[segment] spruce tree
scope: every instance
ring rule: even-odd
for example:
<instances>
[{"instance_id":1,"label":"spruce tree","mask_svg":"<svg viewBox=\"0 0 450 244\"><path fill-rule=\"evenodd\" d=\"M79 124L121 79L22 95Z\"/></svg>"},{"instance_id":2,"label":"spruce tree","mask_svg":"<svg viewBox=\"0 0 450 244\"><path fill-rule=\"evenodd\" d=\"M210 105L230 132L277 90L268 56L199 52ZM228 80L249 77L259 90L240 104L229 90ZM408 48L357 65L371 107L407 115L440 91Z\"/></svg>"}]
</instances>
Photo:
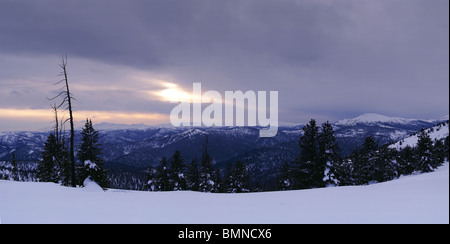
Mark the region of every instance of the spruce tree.
<instances>
[{"instance_id":1,"label":"spruce tree","mask_svg":"<svg viewBox=\"0 0 450 244\"><path fill-rule=\"evenodd\" d=\"M182 190L186 190L187 186L187 183L185 173L185 168L184 161L179 151L176 151L173 156L172 158L173 158L170 164L171 165L170 170L170 186L171 190L177 191Z\"/></svg>"},{"instance_id":2,"label":"spruce tree","mask_svg":"<svg viewBox=\"0 0 450 244\"><path fill-rule=\"evenodd\" d=\"M420 171L421 172L430 172L434 170L438 165L438 163L433 154L433 143L428 133L423 129L422 130L418 135L417 152L417 166L416 170Z\"/></svg>"},{"instance_id":3,"label":"spruce tree","mask_svg":"<svg viewBox=\"0 0 450 244\"><path fill-rule=\"evenodd\" d=\"M320 165L319 154L318 138L319 132L319 128L316 124L316 120L312 119L309 123L303 127L304 134L300 137L299 144L301 151L299 157L293 162L296 164L295 177L296 181L295 184L297 189L306 189L311 188L318 187L322 186L324 167L323 165Z\"/></svg>"},{"instance_id":4,"label":"spruce tree","mask_svg":"<svg viewBox=\"0 0 450 244\"><path fill-rule=\"evenodd\" d=\"M250 191L249 180L249 176L247 167L244 163L240 161L236 161L233 171L232 176L233 174L233 184L232 192L235 193L249 192Z\"/></svg>"},{"instance_id":5,"label":"spruce tree","mask_svg":"<svg viewBox=\"0 0 450 244\"><path fill-rule=\"evenodd\" d=\"M156 168L155 179L155 190L158 191L169 191L170 189L170 181L169 183L170 175L167 159L164 157L161 158L160 165Z\"/></svg>"},{"instance_id":6,"label":"spruce tree","mask_svg":"<svg viewBox=\"0 0 450 244\"><path fill-rule=\"evenodd\" d=\"M355 185L354 170L354 155L339 161L340 162L336 165L335 166L335 177L338 185L340 186Z\"/></svg>"},{"instance_id":7,"label":"spruce tree","mask_svg":"<svg viewBox=\"0 0 450 244\"><path fill-rule=\"evenodd\" d=\"M198 166L199 168L198 162L196 158L193 158L191 162L188 166L187 176L188 188L190 190L194 191L198 191L199 189L199 171Z\"/></svg>"},{"instance_id":8,"label":"spruce tree","mask_svg":"<svg viewBox=\"0 0 450 244\"><path fill-rule=\"evenodd\" d=\"M59 149L57 140L55 135L52 132L48 137L42 152L42 160L38 163L37 172L37 177L40 182L51 182L58 183L59 179L58 174L58 168L57 157L59 157Z\"/></svg>"},{"instance_id":9,"label":"spruce tree","mask_svg":"<svg viewBox=\"0 0 450 244\"><path fill-rule=\"evenodd\" d=\"M292 172L291 171L291 165L287 162L285 162L282 166L280 170L278 182L278 190L285 191L283 190L288 190L292 189L293 185L293 183L291 177Z\"/></svg>"},{"instance_id":10,"label":"spruce tree","mask_svg":"<svg viewBox=\"0 0 450 244\"><path fill-rule=\"evenodd\" d=\"M17 162L15 156L15 151L13 151L12 154L12 158L11 162L12 168L12 179L15 181L19 181L18 168Z\"/></svg>"},{"instance_id":11,"label":"spruce tree","mask_svg":"<svg viewBox=\"0 0 450 244\"><path fill-rule=\"evenodd\" d=\"M337 180L335 174L336 168L339 163L340 159L338 152L339 152L339 145L337 144L332 125L328 121L322 125L322 130L318 137L319 151L318 162L317 166L318 170L323 170L323 177L321 182L322 186L337 186Z\"/></svg>"},{"instance_id":12,"label":"spruce tree","mask_svg":"<svg viewBox=\"0 0 450 244\"><path fill-rule=\"evenodd\" d=\"M109 181L107 173L104 167L104 161L100 156L102 152L99 142L99 133L94 128L91 120L86 119L85 126L82 131L82 140L78 148L77 158L81 161L82 165L79 169L79 176L81 181L89 177L103 188L109 187Z\"/></svg>"},{"instance_id":13,"label":"spruce tree","mask_svg":"<svg viewBox=\"0 0 450 244\"><path fill-rule=\"evenodd\" d=\"M375 165L378 156L377 152L378 146L372 136L366 137L361 149L355 152L353 160L354 166L354 174L355 184L359 185L366 184L374 180Z\"/></svg>"},{"instance_id":14,"label":"spruce tree","mask_svg":"<svg viewBox=\"0 0 450 244\"><path fill-rule=\"evenodd\" d=\"M215 192L219 193L223 193L226 192L226 185L224 183L224 179L222 177L221 170L220 168L216 168L215 171L214 180L215 178Z\"/></svg>"},{"instance_id":15,"label":"spruce tree","mask_svg":"<svg viewBox=\"0 0 450 244\"><path fill-rule=\"evenodd\" d=\"M437 162L436 161L436 166L438 166L442 165L446 158L446 152L444 140L436 140L433 147L434 157L433 157Z\"/></svg>"},{"instance_id":16,"label":"spruce tree","mask_svg":"<svg viewBox=\"0 0 450 244\"><path fill-rule=\"evenodd\" d=\"M230 193L234 192L233 191L234 183L234 178L233 165L231 162L227 164L225 171L225 176L223 180L224 188L225 188L225 192Z\"/></svg>"},{"instance_id":17,"label":"spruce tree","mask_svg":"<svg viewBox=\"0 0 450 244\"><path fill-rule=\"evenodd\" d=\"M146 189L150 191L156 191L156 181L157 183L156 174L156 169L152 167L149 167L147 174L147 181L144 187L144 189Z\"/></svg>"},{"instance_id":18,"label":"spruce tree","mask_svg":"<svg viewBox=\"0 0 450 244\"><path fill-rule=\"evenodd\" d=\"M391 149L387 146L383 146L378 150L377 155L378 155L375 160L375 166L373 176L373 180L377 182L380 182L389 181L393 179L398 176L397 165L395 162L396 149Z\"/></svg>"},{"instance_id":19,"label":"spruce tree","mask_svg":"<svg viewBox=\"0 0 450 244\"><path fill-rule=\"evenodd\" d=\"M59 147L56 158L59 170L59 173L58 178L60 179L61 185L66 186L71 186L72 179L70 159L69 150L68 148L63 145L65 144L59 144Z\"/></svg>"},{"instance_id":20,"label":"spruce tree","mask_svg":"<svg viewBox=\"0 0 450 244\"><path fill-rule=\"evenodd\" d=\"M213 165L213 160L209 154L208 153L208 138L206 135L205 140L205 142L203 146L203 149L201 161L201 170L199 184L200 191L205 192L216 192L215 177Z\"/></svg>"},{"instance_id":21,"label":"spruce tree","mask_svg":"<svg viewBox=\"0 0 450 244\"><path fill-rule=\"evenodd\" d=\"M397 160L398 164L398 174L401 175L408 175L413 173L417 166L417 164L415 158L415 150L407 144L398 154Z\"/></svg>"},{"instance_id":22,"label":"spruce tree","mask_svg":"<svg viewBox=\"0 0 450 244\"><path fill-rule=\"evenodd\" d=\"M448 161L450 160L449 157L450 159L449 155L450 145L449 136L447 136L444 140L444 152L446 160Z\"/></svg>"}]
</instances>

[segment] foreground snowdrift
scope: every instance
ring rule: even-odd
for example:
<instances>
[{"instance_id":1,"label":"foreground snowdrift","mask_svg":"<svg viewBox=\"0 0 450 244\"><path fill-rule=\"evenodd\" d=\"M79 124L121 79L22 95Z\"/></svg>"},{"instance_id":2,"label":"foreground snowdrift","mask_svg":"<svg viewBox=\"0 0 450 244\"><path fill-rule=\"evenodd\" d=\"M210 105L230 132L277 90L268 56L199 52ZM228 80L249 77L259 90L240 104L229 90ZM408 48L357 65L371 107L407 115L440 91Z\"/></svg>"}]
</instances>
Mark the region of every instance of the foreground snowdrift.
<instances>
[{"instance_id":1,"label":"foreground snowdrift","mask_svg":"<svg viewBox=\"0 0 450 244\"><path fill-rule=\"evenodd\" d=\"M124 191L111 189L105 192L99 191L95 187L77 188L62 187L52 183L41 183L0 181L0 223L449 223L449 164L447 163L432 173L403 177L397 180L373 185L327 188L297 191L236 194L212 194L192 192L148 192Z\"/></svg>"}]
</instances>

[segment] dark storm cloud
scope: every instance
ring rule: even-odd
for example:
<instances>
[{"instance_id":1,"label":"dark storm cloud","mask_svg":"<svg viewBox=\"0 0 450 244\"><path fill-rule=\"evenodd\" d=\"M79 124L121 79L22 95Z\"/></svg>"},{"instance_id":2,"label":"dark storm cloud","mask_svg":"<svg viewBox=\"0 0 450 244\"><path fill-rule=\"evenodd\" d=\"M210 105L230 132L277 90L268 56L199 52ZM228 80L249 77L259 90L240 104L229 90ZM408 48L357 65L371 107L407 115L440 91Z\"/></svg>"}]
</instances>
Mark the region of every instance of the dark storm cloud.
<instances>
[{"instance_id":1,"label":"dark storm cloud","mask_svg":"<svg viewBox=\"0 0 450 244\"><path fill-rule=\"evenodd\" d=\"M54 1L48 0L26 1L4 1L0 2L0 54L34 56L67 54L71 57L92 60L113 65L119 65L161 74L170 74L174 81L189 90L194 82L202 82L203 89L230 90L278 90L280 94L280 120L303 121L309 117L320 116L333 120L366 112L375 112L398 116L435 117L448 113L448 0L422 0L379 1L283 0L279 1L259 0L239 1L235 0L219 1L194 0L138 1ZM118 94L114 107L150 110L162 107L134 102ZM91 92L97 104L102 104L102 94ZM109 102L104 102L101 109L107 109Z\"/></svg>"},{"instance_id":2,"label":"dark storm cloud","mask_svg":"<svg viewBox=\"0 0 450 244\"><path fill-rule=\"evenodd\" d=\"M57 53L66 52L74 55L149 68L153 65L167 64L171 62L201 59L214 55L223 56L230 52L235 55L244 54L265 54L278 57L288 62L303 61L308 62L319 58L329 44L327 32L332 30L340 21L338 14L330 7L319 3L296 1L127 1L41 1L11 1L3 2L0 12L2 36L0 40L2 52L25 53Z\"/></svg>"}]
</instances>

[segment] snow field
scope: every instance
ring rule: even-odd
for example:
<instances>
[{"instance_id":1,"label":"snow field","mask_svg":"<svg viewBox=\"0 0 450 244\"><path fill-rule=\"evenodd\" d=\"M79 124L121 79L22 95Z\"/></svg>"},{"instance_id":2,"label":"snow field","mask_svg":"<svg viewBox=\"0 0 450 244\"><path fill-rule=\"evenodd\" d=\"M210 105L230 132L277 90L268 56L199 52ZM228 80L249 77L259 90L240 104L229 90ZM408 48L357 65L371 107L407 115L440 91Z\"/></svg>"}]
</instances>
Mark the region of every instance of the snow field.
<instances>
[{"instance_id":1,"label":"snow field","mask_svg":"<svg viewBox=\"0 0 450 244\"><path fill-rule=\"evenodd\" d=\"M86 182L88 187L82 188L64 187L51 183L0 181L0 220L2 224L15 223L162 223L200 224L242 223L246 224L267 223L385 223L449 223L449 163L447 162L433 173L405 176L397 180L371 185L338 187L291 191L235 194L217 194L182 191L178 192L144 192L109 189L105 191L100 190L93 181Z\"/></svg>"}]
</instances>

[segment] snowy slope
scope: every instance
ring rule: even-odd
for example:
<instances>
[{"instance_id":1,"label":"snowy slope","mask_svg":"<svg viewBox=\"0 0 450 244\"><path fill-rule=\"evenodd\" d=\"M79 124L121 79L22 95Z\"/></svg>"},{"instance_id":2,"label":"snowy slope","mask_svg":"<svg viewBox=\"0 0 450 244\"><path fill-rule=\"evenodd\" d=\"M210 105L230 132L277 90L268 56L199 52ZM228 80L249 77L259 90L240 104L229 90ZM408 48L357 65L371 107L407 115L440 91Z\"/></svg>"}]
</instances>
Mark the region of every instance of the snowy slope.
<instances>
[{"instance_id":1,"label":"snowy slope","mask_svg":"<svg viewBox=\"0 0 450 244\"><path fill-rule=\"evenodd\" d=\"M294 191L236 194L218 194L190 192L143 192L116 190L92 191L92 187L86 188L69 188L50 183L0 181L0 223L445 223L449 224L449 163L447 162L433 173L403 177L393 181L365 186L351 186Z\"/></svg>"},{"instance_id":2,"label":"snowy slope","mask_svg":"<svg viewBox=\"0 0 450 244\"><path fill-rule=\"evenodd\" d=\"M374 113L367 113L354 118L341 120L335 123L337 125L348 125L346 126L355 125L361 123L365 124L378 123L387 123L406 124L415 121L419 121L416 119L410 119L395 117L390 117Z\"/></svg>"},{"instance_id":3,"label":"snowy slope","mask_svg":"<svg viewBox=\"0 0 450 244\"><path fill-rule=\"evenodd\" d=\"M440 124L430 128L424 131L429 134L432 141L445 139L449 134L449 124L448 122L446 123ZM394 148L398 150L400 150L407 146L414 147L417 145L419 133L415 133L417 134L412 135L389 146L390 148Z\"/></svg>"}]
</instances>

